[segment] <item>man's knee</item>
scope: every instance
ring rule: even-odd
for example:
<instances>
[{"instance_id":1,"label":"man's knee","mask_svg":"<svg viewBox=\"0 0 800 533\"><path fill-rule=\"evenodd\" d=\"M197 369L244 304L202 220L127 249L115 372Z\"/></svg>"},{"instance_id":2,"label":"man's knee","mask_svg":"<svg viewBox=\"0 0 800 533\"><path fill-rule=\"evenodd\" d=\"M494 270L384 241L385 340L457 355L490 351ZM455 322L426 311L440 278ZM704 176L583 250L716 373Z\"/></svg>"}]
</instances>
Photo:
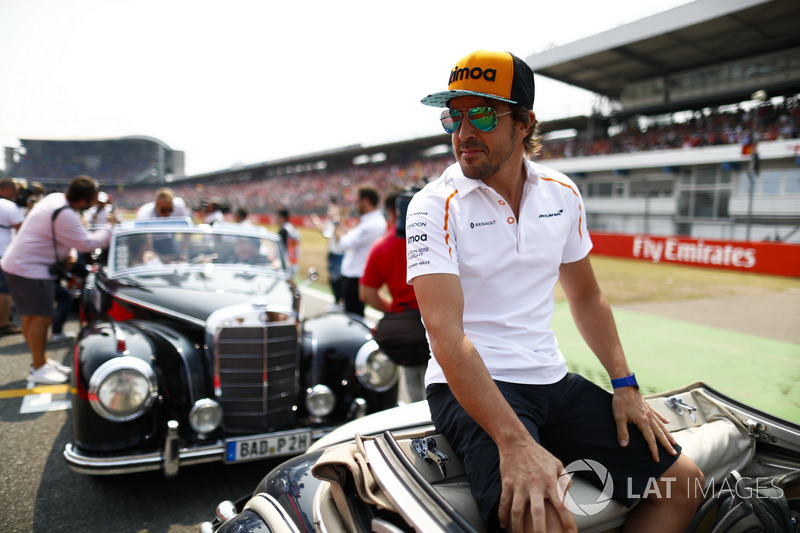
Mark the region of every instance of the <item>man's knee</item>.
<instances>
[{"instance_id":1,"label":"man's knee","mask_svg":"<svg viewBox=\"0 0 800 533\"><path fill-rule=\"evenodd\" d=\"M659 490L651 493L647 498L649 503L660 505L668 505L685 508L694 511L703 499L705 480L704 474L690 458L682 454L678 459L659 479L657 483Z\"/></svg>"}]
</instances>

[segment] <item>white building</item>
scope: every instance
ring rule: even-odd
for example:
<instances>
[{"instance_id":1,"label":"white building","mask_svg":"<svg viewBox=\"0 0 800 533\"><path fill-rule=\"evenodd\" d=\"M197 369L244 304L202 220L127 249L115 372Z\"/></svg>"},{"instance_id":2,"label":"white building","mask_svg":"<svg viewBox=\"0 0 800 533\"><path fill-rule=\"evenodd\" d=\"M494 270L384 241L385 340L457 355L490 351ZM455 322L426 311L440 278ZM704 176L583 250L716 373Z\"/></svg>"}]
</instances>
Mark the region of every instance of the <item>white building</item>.
<instances>
[{"instance_id":1,"label":"white building","mask_svg":"<svg viewBox=\"0 0 800 533\"><path fill-rule=\"evenodd\" d=\"M628 128L633 124L654 124L681 113L709 121L724 111L739 107L738 117L739 139L730 144L645 151L633 141L630 152L546 159L545 164L571 175L584 193L591 230L630 234L681 235L707 239L800 242L800 145L797 100L800 90L800 5L796 0L698 0L692 3L526 58L538 76L546 76L602 95L609 110L592 117L578 117L561 121L565 128L575 128L576 138L566 144L589 145L600 133ZM780 117L788 123L781 135L788 138L758 142L759 165L753 169L754 158L744 150L754 126L762 140L774 136L776 126L757 123L761 113L781 104L790 104L795 113ZM547 123L547 130L559 129L558 124Z\"/></svg>"}]
</instances>

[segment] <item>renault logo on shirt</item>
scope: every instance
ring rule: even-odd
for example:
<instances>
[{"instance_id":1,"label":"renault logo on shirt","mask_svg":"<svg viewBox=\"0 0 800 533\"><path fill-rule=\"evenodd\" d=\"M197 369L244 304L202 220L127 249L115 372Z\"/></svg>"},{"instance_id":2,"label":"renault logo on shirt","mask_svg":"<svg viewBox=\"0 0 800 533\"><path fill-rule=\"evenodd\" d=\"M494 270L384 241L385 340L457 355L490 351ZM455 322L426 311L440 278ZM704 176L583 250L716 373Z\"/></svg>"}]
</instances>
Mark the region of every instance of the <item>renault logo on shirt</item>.
<instances>
[{"instance_id":1,"label":"renault logo on shirt","mask_svg":"<svg viewBox=\"0 0 800 533\"><path fill-rule=\"evenodd\" d=\"M540 214L538 218L549 218L554 217L561 216L564 210L561 208L558 212L545 214Z\"/></svg>"},{"instance_id":2,"label":"renault logo on shirt","mask_svg":"<svg viewBox=\"0 0 800 533\"><path fill-rule=\"evenodd\" d=\"M477 227L494 225L496 223L495 219L490 221L480 222L471 222L470 224L470 228L473 229Z\"/></svg>"}]
</instances>

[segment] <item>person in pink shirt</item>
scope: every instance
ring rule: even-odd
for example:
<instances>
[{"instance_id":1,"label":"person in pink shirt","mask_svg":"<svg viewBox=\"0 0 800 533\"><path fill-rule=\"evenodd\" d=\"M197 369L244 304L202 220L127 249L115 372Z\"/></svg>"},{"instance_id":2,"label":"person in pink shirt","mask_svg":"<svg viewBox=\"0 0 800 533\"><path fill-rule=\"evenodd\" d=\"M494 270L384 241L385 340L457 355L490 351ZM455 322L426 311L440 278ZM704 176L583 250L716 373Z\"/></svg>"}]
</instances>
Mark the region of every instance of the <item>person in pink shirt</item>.
<instances>
[{"instance_id":1,"label":"person in pink shirt","mask_svg":"<svg viewBox=\"0 0 800 533\"><path fill-rule=\"evenodd\" d=\"M95 181L87 176L77 176L69 185L66 193L53 193L38 201L28 214L0 262L16 308L22 318L22 332L31 352L32 364L29 381L37 383L52 384L66 383L70 368L55 361L48 360L45 353L49 328L54 316L54 283L53 266L65 258L72 249L82 252L89 252L107 245L111 236L111 224L117 221L106 219L107 224L91 234L83 223L80 211L87 209L96 203L99 190Z\"/></svg>"}]
</instances>

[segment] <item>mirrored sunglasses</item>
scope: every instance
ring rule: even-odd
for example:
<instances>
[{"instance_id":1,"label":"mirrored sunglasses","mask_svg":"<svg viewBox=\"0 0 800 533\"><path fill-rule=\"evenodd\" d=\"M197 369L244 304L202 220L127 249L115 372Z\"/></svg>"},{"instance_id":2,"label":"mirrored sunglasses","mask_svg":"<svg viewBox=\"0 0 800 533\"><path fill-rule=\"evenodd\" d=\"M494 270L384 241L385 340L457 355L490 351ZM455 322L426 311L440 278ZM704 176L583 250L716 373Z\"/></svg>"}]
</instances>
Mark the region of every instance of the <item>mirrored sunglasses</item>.
<instances>
[{"instance_id":1,"label":"mirrored sunglasses","mask_svg":"<svg viewBox=\"0 0 800 533\"><path fill-rule=\"evenodd\" d=\"M512 113L512 111L498 114L494 108L486 106L472 108L467 110L451 109L447 109L443 111L440 119L443 127L447 133L453 133L459 128L463 114L465 114L470 123L478 130L484 132L488 132L494 129L498 121L498 117Z\"/></svg>"}]
</instances>

